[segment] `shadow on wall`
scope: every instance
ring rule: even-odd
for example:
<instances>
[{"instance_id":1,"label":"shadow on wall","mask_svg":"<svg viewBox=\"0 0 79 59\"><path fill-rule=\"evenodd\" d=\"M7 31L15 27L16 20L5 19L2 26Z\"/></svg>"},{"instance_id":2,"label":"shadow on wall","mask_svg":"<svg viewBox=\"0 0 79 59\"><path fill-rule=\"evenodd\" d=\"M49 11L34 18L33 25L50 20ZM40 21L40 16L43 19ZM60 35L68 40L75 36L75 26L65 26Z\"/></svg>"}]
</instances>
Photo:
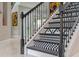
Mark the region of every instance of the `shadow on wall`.
<instances>
[{"instance_id":1,"label":"shadow on wall","mask_svg":"<svg viewBox=\"0 0 79 59\"><path fill-rule=\"evenodd\" d=\"M71 57L76 56L77 53L78 54L79 54L79 29L78 27L73 34L74 34L72 37L68 50L69 54L70 55L67 55ZM78 56L77 54L77 58L79 56L79 55Z\"/></svg>"}]
</instances>

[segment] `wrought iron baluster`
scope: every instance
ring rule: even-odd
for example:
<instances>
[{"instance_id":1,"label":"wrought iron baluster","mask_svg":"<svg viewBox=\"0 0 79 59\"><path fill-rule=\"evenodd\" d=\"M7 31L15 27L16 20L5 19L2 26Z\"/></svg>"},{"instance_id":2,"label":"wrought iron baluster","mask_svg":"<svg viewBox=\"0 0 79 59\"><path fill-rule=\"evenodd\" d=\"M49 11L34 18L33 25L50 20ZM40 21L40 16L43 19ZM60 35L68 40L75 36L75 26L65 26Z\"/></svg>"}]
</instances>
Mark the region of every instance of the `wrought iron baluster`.
<instances>
[{"instance_id":1,"label":"wrought iron baluster","mask_svg":"<svg viewBox=\"0 0 79 59\"><path fill-rule=\"evenodd\" d=\"M36 17L36 21L35 19L36 23L36 31L38 31L38 20L37 15L38 17L37 11L37 7L35 10Z\"/></svg>"},{"instance_id":2,"label":"wrought iron baluster","mask_svg":"<svg viewBox=\"0 0 79 59\"><path fill-rule=\"evenodd\" d=\"M69 28L66 28L66 35L68 35L68 29ZM68 36L66 38L66 46L67 48L67 44ZM68 27L69 27L68 23L70 22L66 23L66 27ZM66 21L68 21L68 18L66 18ZM66 16L69 16L67 13Z\"/></svg>"},{"instance_id":3,"label":"wrought iron baluster","mask_svg":"<svg viewBox=\"0 0 79 59\"><path fill-rule=\"evenodd\" d=\"M34 33L33 34L37 33L36 32L36 14L35 10L31 11L33 12L33 24L34 30L33 28Z\"/></svg>"},{"instance_id":4,"label":"wrought iron baluster","mask_svg":"<svg viewBox=\"0 0 79 59\"><path fill-rule=\"evenodd\" d=\"M34 21L35 17L34 11L31 12L33 12L32 15L33 19L32 17L33 21L33 36L35 32L35 19Z\"/></svg>"},{"instance_id":5,"label":"wrought iron baluster","mask_svg":"<svg viewBox=\"0 0 79 59\"><path fill-rule=\"evenodd\" d=\"M27 30L28 32L27 37L28 37L27 41L29 41L29 14L26 16L28 17L27 20Z\"/></svg>"},{"instance_id":6,"label":"wrought iron baluster","mask_svg":"<svg viewBox=\"0 0 79 59\"><path fill-rule=\"evenodd\" d=\"M66 17L64 20L63 18L64 22L63 20L64 24L63 26L64 28L64 32L63 33L67 35L67 27L66 29L67 25L67 21L66 23L67 19ZM68 45L67 44L67 37L66 36L62 36L64 37L64 41L63 42L65 43L64 46ZM63 15L66 16L67 16L67 14ZM67 12L67 10L64 11Z\"/></svg>"},{"instance_id":7,"label":"wrought iron baluster","mask_svg":"<svg viewBox=\"0 0 79 59\"><path fill-rule=\"evenodd\" d=\"M44 23L45 20L43 19L45 19L44 14L45 16L44 11L45 13L44 8L44 4L42 4L42 12L43 10L42 15L43 13L42 17L43 21L42 19L43 23Z\"/></svg>"},{"instance_id":8,"label":"wrought iron baluster","mask_svg":"<svg viewBox=\"0 0 79 59\"><path fill-rule=\"evenodd\" d=\"M24 27L25 25L25 32L24 30L25 34L25 38L24 43L25 44L28 42L26 40L28 39L26 38L27 34L26 31L27 33L26 29L27 31L26 27L27 21L26 23L27 18L26 20L27 15L24 20L25 20L24 23L25 21Z\"/></svg>"},{"instance_id":9,"label":"wrought iron baluster","mask_svg":"<svg viewBox=\"0 0 79 59\"><path fill-rule=\"evenodd\" d=\"M72 27L72 22L70 22L70 27ZM72 18L71 16L70 21L73 20L73 16ZM72 34L72 30L71 28L70 34ZM72 17L72 12L71 15ZM71 37L70 38L71 40Z\"/></svg>"},{"instance_id":10,"label":"wrought iron baluster","mask_svg":"<svg viewBox=\"0 0 79 59\"><path fill-rule=\"evenodd\" d=\"M68 38L67 42L69 43L69 32L71 27L69 25L70 25L69 22L68 22L68 31L67 29L68 34ZM68 18L68 21L71 19L69 18Z\"/></svg>"},{"instance_id":11,"label":"wrought iron baluster","mask_svg":"<svg viewBox=\"0 0 79 59\"><path fill-rule=\"evenodd\" d=\"M46 12L44 13L45 15L45 22L47 18L47 8L46 10L47 6L45 4L46 4L45 2L44 6L44 8Z\"/></svg>"},{"instance_id":12,"label":"wrought iron baluster","mask_svg":"<svg viewBox=\"0 0 79 59\"><path fill-rule=\"evenodd\" d=\"M36 16L37 16L36 13L36 9L34 10L35 14L35 34L37 29L36 24L36 19L37 21Z\"/></svg>"},{"instance_id":13,"label":"wrought iron baluster","mask_svg":"<svg viewBox=\"0 0 79 59\"><path fill-rule=\"evenodd\" d=\"M39 26L39 21L38 23L39 19L39 10L37 6L37 32L39 28L38 24Z\"/></svg>"},{"instance_id":14,"label":"wrought iron baluster","mask_svg":"<svg viewBox=\"0 0 79 59\"><path fill-rule=\"evenodd\" d=\"M43 12L42 7L42 5L40 5L41 9L41 27L43 23L42 19L43 21L42 14L42 10Z\"/></svg>"},{"instance_id":15,"label":"wrought iron baluster","mask_svg":"<svg viewBox=\"0 0 79 59\"><path fill-rule=\"evenodd\" d=\"M40 12L40 5L39 7L39 19L41 23ZM40 22L40 26L41 28L41 24Z\"/></svg>"},{"instance_id":16,"label":"wrought iron baluster","mask_svg":"<svg viewBox=\"0 0 79 59\"><path fill-rule=\"evenodd\" d=\"M31 16L31 12L29 13L30 21L30 39L32 36L32 34L31 29L32 31L31 22L32 24Z\"/></svg>"},{"instance_id":17,"label":"wrought iron baluster","mask_svg":"<svg viewBox=\"0 0 79 59\"><path fill-rule=\"evenodd\" d=\"M32 31L32 36L33 36L35 31L34 30L34 13L35 12L31 11L32 15L31 13L32 16L31 17L32 21L31 19L32 23L31 24L33 25L31 26L32 28L31 27Z\"/></svg>"},{"instance_id":18,"label":"wrought iron baluster","mask_svg":"<svg viewBox=\"0 0 79 59\"><path fill-rule=\"evenodd\" d=\"M39 6L38 8L38 29L40 29L40 23L39 25L40 20L39 17Z\"/></svg>"},{"instance_id":19,"label":"wrought iron baluster","mask_svg":"<svg viewBox=\"0 0 79 59\"><path fill-rule=\"evenodd\" d=\"M38 5L38 17L39 23L40 21L40 7ZM39 30L41 25L41 24L40 23L38 24Z\"/></svg>"}]
</instances>

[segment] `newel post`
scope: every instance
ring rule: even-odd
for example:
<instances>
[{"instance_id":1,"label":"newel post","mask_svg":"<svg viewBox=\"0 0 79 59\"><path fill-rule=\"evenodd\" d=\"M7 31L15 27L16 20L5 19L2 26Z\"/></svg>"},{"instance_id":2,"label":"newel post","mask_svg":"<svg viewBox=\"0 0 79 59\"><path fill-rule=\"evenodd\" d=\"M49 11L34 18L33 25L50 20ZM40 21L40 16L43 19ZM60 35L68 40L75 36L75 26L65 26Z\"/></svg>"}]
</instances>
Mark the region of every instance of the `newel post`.
<instances>
[{"instance_id":1,"label":"newel post","mask_svg":"<svg viewBox=\"0 0 79 59\"><path fill-rule=\"evenodd\" d=\"M21 54L24 54L24 38L23 35L24 37L23 28L23 18L24 16L22 11L21 14L21 47L20 51L21 49Z\"/></svg>"},{"instance_id":2,"label":"newel post","mask_svg":"<svg viewBox=\"0 0 79 59\"><path fill-rule=\"evenodd\" d=\"M63 13L64 9L63 6L63 2L60 2L59 10L60 14L60 38L59 51L59 57L64 57L64 43L63 40L64 42L63 37Z\"/></svg>"}]
</instances>

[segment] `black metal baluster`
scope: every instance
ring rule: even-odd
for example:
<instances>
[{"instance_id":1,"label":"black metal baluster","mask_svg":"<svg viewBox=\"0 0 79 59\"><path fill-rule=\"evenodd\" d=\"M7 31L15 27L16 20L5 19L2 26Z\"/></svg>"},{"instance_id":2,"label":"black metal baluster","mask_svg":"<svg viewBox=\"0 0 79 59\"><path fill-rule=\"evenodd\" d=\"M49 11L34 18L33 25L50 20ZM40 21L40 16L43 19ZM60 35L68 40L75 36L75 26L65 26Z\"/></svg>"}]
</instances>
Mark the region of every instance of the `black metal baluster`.
<instances>
[{"instance_id":1,"label":"black metal baluster","mask_svg":"<svg viewBox=\"0 0 79 59\"><path fill-rule=\"evenodd\" d=\"M36 7L36 31L38 31L38 9Z\"/></svg>"},{"instance_id":2,"label":"black metal baluster","mask_svg":"<svg viewBox=\"0 0 79 59\"><path fill-rule=\"evenodd\" d=\"M62 20L63 24L63 33L64 35L63 36L63 46L62 44L63 50L63 58L64 56L65 48L66 38L67 36L64 36L65 35L66 35L65 30L66 30L65 26L66 28L66 22L65 24L66 18L63 18L63 22ZM67 15L63 14L62 17L65 17ZM62 12L63 13L65 10ZM61 23L61 22L60 21L60 23Z\"/></svg>"},{"instance_id":3,"label":"black metal baluster","mask_svg":"<svg viewBox=\"0 0 79 59\"><path fill-rule=\"evenodd\" d=\"M25 44L27 43L26 40L27 40L26 35L27 37L26 32L26 25L27 23L26 22L27 18L26 20L27 15L25 18L25 32L24 30L25 34L25 42L24 40Z\"/></svg>"},{"instance_id":4,"label":"black metal baluster","mask_svg":"<svg viewBox=\"0 0 79 59\"><path fill-rule=\"evenodd\" d=\"M70 22L68 22L68 38L67 42L69 43L69 32L71 28L70 26ZM68 18L68 21L70 21L70 18ZM69 15L71 16L70 13Z\"/></svg>"},{"instance_id":5,"label":"black metal baluster","mask_svg":"<svg viewBox=\"0 0 79 59\"><path fill-rule=\"evenodd\" d=\"M70 27L72 27L72 22L70 22ZM70 21L73 20L73 16L72 18L71 16ZM70 34L71 34L72 34L72 30L71 28ZM70 35L70 39L71 39L71 35ZM72 12L71 15L72 17Z\"/></svg>"},{"instance_id":6,"label":"black metal baluster","mask_svg":"<svg viewBox=\"0 0 79 59\"><path fill-rule=\"evenodd\" d=\"M66 31L66 36L67 34L66 39L66 48L67 46L68 36L68 32L69 28L68 30L69 24L68 23L70 22L66 23L66 28L67 26ZM69 14L66 14L66 16L69 16ZM66 20L67 21L69 21L67 17ZM68 11L67 10L67 12L68 12Z\"/></svg>"},{"instance_id":7,"label":"black metal baluster","mask_svg":"<svg viewBox=\"0 0 79 59\"><path fill-rule=\"evenodd\" d=\"M29 37L28 38L30 39L30 12L28 15L28 25L29 23L28 28L28 35Z\"/></svg>"},{"instance_id":8,"label":"black metal baluster","mask_svg":"<svg viewBox=\"0 0 79 59\"><path fill-rule=\"evenodd\" d=\"M65 22L66 22L67 19L65 18L64 17L63 22L64 26L63 24L64 30L63 28L64 32L62 33L66 34L66 26L67 26ZM66 46L66 36L63 36L63 39L64 47ZM65 14L63 14L63 16L68 16ZM65 48L64 48L64 52L65 52ZM66 10L65 11L66 13Z\"/></svg>"},{"instance_id":9,"label":"black metal baluster","mask_svg":"<svg viewBox=\"0 0 79 59\"><path fill-rule=\"evenodd\" d=\"M29 13L30 17L30 39L32 36L31 29L32 31L31 24L31 20L32 22L31 17L31 12Z\"/></svg>"},{"instance_id":10,"label":"black metal baluster","mask_svg":"<svg viewBox=\"0 0 79 59\"><path fill-rule=\"evenodd\" d=\"M32 37L34 34L34 13L35 12L31 11L32 15L31 13L32 17Z\"/></svg>"},{"instance_id":11,"label":"black metal baluster","mask_svg":"<svg viewBox=\"0 0 79 59\"><path fill-rule=\"evenodd\" d=\"M38 6L37 9L37 32L39 28L38 25L39 24L38 21L39 21L38 16Z\"/></svg>"},{"instance_id":12,"label":"black metal baluster","mask_svg":"<svg viewBox=\"0 0 79 59\"><path fill-rule=\"evenodd\" d=\"M49 12L50 14L49 6L49 2L47 8L48 6L47 10L48 8L48 17L50 17Z\"/></svg>"},{"instance_id":13,"label":"black metal baluster","mask_svg":"<svg viewBox=\"0 0 79 59\"><path fill-rule=\"evenodd\" d=\"M33 12L33 27L34 27L33 31L33 35L34 35L36 31L35 24L35 10L31 11Z\"/></svg>"},{"instance_id":14,"label":"black metal baluster","mask_svg":"<svg viewBox=\"0 0 79 59\"><path fill-rule=\"evenodd\" d=\"M40 5L39 8L39 21L41 21L40 18ZM41 23L40 26L38 27L41 27Z\"/></svg>"},{"instance_id":15,"label":"black metal baluster","mask_svg":"<svg viewBox=\"0 0 79 59\"><path fill-rule=\"evenodd\" d=\"M28 38L27 41L29 41L29 14L26 16L28 17L27 20L27 27L28 35L27 33Z\"/></svg>"},{"instance_id":16,"label":"black metal baluster","mask_svg":"<svg viewBox=\"0 0 79 59\"><path fill-rule=\"evenodd\" d=\"M42 18L43 20L42 21L44 25L44 11L45 13L44 8L44 4L42 4Z\"/></svg>"},{"instance_id":17,"label":"black metal baluster","mask_svg":"<svg viewBox=\"0 0 79 59\"><path fill-rule=\"evenodd\" d=\"M63 18L63 33L65 33L65 27L64 29L65 25L65 18ZM63 36L63 41L65 45L65 36ZM65 16L65 14L62 15Z\"/></svg>"},{"instance_id":18,"label":"black metal baluster","mask_svg":"<svg viewBox=\"0 0 79 59\"><path fill-rule=\"evenodd\" d=\"M66 36L66 46L67 48L67 44L68 36ZM68 29L66 28L66 35L68 35ZM68 23L66 23L66 27L70 27L69 26ZM66 21L68 21L68 18L66 18ZM65 15L68 16L68 14Z\"/></svg>"},{"instance_id":19,"label":"black metal baluster","mask_svg":"<svg viewBox=\"0 0 79 59\"><path fill-rule=\"evenodd\" d=\"M33 21L32 16L32 10L30 13L31 23L30 21L31 25L31 38L33 35L33 24L32 19Z\"/></svg>"},{"instance_id":20,"label":"black metal baluster","mask_svg":"<svg viewBox=\"0 0 79 59\"><path fill-rule=\"evenodd\" d=\"M41 4L39 7L39 16L41 23L40 28L42 26L42 22L41 13L42 9L41 11Z\"/></svg>"},{"instance_id":21,"label":"black metal baluster","mask_svg":"<svg viewBox=\"0 0 79 59\"><path fill-rule=\"evenodd\" d=\"M41 13L40 11L41 15L41 28L43 23L42 18L42 12L43 14L42 9L42 5L40 5L41 9Z\"/></svg>"},{"instance_id":22,"label":"black metal baluster","mask_svg":"<svg viewBox=\"0 0 79 59\"><path fill-rule=\"evenodd\" d=\"M22 23L21 30L21 54L24 54L24 34L23 29L24 31L23 25L23 21L24 15L22 11L21 16L22 21L21 19L22 22L21 25Z\"/></svg>"},{"instance_id":23,"label":"black metal baluster","mask_svg":"<svg viewBox=\"0 0 79 59\"><path fill-rule=\"evenodd\" d=\"M35 12L35 34L37 29L36 26L36 9L34 10Z\"/></svg>"},{"instance_id":24,"label":"black metal baluster","mask_svg":"<svg viewBox=\"0 0 79 59\"><path fill-rule=\"evenodd\" d=\"M39 6L38 8L38 21L40 22L40 17L39 16L40 16L39 12L40 14L39 10ZM40 23L38 25L38 29L40 29Z\"/></svg>"},{"instance_id":25,"label":"black metal baluster","mask_svg":"<svg viewBox=\"0 0 79 59\"><path fill-rule=\"evenodd\" d=\"M44 5L44 9L45 9L46 13L44 13L45 14L45 21L44 22L46 21L47 18L47 9L46 9L47 8L46 5ZM46 3L45 3L46 4Z\"/></svg>"}]
</instances>

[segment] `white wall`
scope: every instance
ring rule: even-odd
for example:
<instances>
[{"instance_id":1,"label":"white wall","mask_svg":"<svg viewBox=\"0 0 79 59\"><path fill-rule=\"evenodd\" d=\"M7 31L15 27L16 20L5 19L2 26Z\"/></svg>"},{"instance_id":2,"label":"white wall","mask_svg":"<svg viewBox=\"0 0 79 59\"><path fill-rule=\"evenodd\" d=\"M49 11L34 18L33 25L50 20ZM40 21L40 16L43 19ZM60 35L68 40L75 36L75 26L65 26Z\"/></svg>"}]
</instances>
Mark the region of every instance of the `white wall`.
<instances>
[{"instance_id":1,"label":"white wall","mask_svg":"<svg viewBox=\"0 0 79 59\"><path fill-rule=\"evenodd\" d=\"M26 3L22 2L17 2L13 9L11 13L16 12L18 13L18 26L12 27L11 34L12 32L12 37L20 37L21 33L21 20L20 16L22 11L26 12L25 13L31 9L40 2L34 3L36 2L24 2ZM32 6L32 7L31 8L31 6ZM28 9L28 7L29 7L29 8Z\"/></svg>"},{"instance_id":2,"label":"white wall","mask_svg":"<svg viewBox=\"0 0 79 59\"><path fill-rule=\"evenodd\" d=\"M18 26L11 26L11 37L17 37L18 33ZM18 9L19 11L18 5L21 3L19 2L15 3L15 4L11 11L11 16L13 12L15 12L19 13ZM12 20L11 18L11 22L12 24Z\"/></svg>"},{"instance_id":3,"label":"white wall","mask_svg":"<svg viewBox=\"0 0 79 59\"><path fill-rule=\"evenodd\" d=\"M7 3L7 26L3 26L3 14L0 14L0 41L3 40L10 38L10 14L11 16L10 11L11 11L10 6L11 8L10 3ZM1 8L3 13L3 4L4 3L0 2L0 10Z\"/></svg>"},{"instance_id":4,"label":"white wall","mask_svg":"<svg viewBox=\"0 0 79 59\"><path fill-rule=\"evenodd\" d=\"M69 44L68 45L68 46L66 50L66 56L72 57L77 55L75 54L79 54L79 23L78 26L76 28L74 33L73 34L72 39L71 39ZM79 58L79 55L78 56Z\"/></svg>"}]
</instances>

